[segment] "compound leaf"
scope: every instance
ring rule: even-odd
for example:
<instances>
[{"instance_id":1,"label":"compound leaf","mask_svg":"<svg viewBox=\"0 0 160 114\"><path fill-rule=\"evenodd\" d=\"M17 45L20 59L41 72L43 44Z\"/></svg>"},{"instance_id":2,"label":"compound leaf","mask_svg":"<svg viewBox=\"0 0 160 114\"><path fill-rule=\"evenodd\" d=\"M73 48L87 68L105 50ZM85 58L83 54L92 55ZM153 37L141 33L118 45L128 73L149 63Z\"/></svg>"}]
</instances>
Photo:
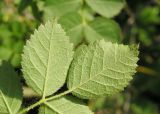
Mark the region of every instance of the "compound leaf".
<instances>
[{"instance_id":1,"label":"compound leaf","mask_svg":"<svg viewBox=\"0 0 160 114\"><path fill-rule=\"evenodd\" d=\"M101 15L106 17L109 18L113 17L119 13L124 6L125 2L124 0L86 0L87 4L94 10Z\"/></svg>"},{"instance_id":2,"label":"compound leaf","mask_svg":"<svg viewBox=\"0 0 160 114\"><path fill-rule=\"evenodd\" d=\"M135 68L137 67L138 55L138 50L136 46L128 46L115 44L102 40L89 45L88 47L84 45L77 49L76 53L69 72L69 78L67 83L68 87L73 94L81 98L88 99L96 98L101 96L105 96L112 95L122 90L123 90L123 88L127 86L129 82L132 78L132 75L136 72Z\"/></svg>"},{"instance_id":3,"label":"compound leaf","mask_svg":"<svg viewBox=\"0 0 160 114\"><path fill-rule=\"evenodd\" d=\"M93 113L89 108L88 106L87 106L82 102L78 99L73 97L67 96L66 97L58 98L60 99L53 100L49 102L45 103L45 105L41 106L40 109L39 114L93 114Z\"/></svg>"},{"instance_id":4,"label":"compound leaf","mask_svg":"<svg viewBox=\"0 0 160 114\"><path fill-rule=\"evenodd\" d=\"M44 17L50 19L54 17L55 16L61 16L67 13L76 11L80 8L81 4L81 0L46 0L45 2L45 4L44 15L45 13Z\"/></svg>"},{"instance_id":5,"label":"compound leaf","mask_svg":"<svg viewBox=\"0 0 160 114\"><path fill-rule=\"evenodd\" d=\"M70 13L68 13L60 18L59 21L59 22L67 33L68 36L70 36L70 41L75 45L73 46L77 46L80 42L81 44L83 36L82 30L83 31L82 19L80 15L78 13L74 12Z\"/></svg>"},{"instance_id":6,"label":"compound leaf","mask_svg":"<svg viewBox=\"0 0 160 114\"><path fill-rule=\"evenodd\" d=\"M22 88L20 82L20 80L18 76L10 64L5 62L0 62L0 114L16 114L17 112L20 108L22 101Z\"/></svg>"},{"instance_id":7,"label":"compound leaf","mask_svg":"<svg viewBox=\"0 0 160 114\"><path fill-rule=\"evenodd\" d=\"M31 37L31 39L29 40L24 48L24 53L22 57L22 65L24 76L25 79L28 85L33 88L33 90L37 92L40 95L46 96L50 95L58 90L65 82L68 69L73 55L73 50L72 52L73 47L61 26L57 23L57 21L52 22L48 21L45 25L41 25L34 33Z\"/></svg>"},{"instance_id":8,"label":"compound leaf","mask_svg":"<svg viewBox=\"0 0 160 114\"><path fill-rule=\"evenodd\" d=\"M89 24L85 26L85 36L86 40L88 43L92 43L98 39L104 39L105 41L116 42L120 42L121 38L121 30L119 26L114 20L102 18L98 17L100 18L97 18L93 21L89 23Z\"/></svg>"}]
</instances>

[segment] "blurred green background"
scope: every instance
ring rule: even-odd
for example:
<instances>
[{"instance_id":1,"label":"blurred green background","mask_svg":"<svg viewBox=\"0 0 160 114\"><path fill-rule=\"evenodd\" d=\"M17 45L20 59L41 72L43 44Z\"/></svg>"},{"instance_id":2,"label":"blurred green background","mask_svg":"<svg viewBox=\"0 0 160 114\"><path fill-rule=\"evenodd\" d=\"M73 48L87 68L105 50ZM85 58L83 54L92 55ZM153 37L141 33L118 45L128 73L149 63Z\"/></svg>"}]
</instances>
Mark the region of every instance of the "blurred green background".
<instances>
[{"instance_id":1,"label":"blurred green background","mask_svg":"<svg viewBox=\"0 0 160 114\"><path fill-rule=\"evenodd\" d=\"M131 44L135 43L140 45L140 61L138 62L139 66L133 80L129 86L121 93L109 98L101 98L94 100L88 101L89 107L97 114L160 114L160 0L127 0L124 8L119 15L114 18L119 24L121 28L122 32L122 39L121 43L127 44ZM48 15L45 14L44 8L45 0L0 0L0 59L9 61L14 67L17 72L22 76L20 63L21 61L21 56L23 48L27 39L29 39L30 35L34 30L36 28L48 18ZM98 15L91 12L92 16L88 15L89 19L97 16ZM25 99L24 102L28 102ZM33 111L29 113L35 113Z\"/></svg>"}]
</instances>

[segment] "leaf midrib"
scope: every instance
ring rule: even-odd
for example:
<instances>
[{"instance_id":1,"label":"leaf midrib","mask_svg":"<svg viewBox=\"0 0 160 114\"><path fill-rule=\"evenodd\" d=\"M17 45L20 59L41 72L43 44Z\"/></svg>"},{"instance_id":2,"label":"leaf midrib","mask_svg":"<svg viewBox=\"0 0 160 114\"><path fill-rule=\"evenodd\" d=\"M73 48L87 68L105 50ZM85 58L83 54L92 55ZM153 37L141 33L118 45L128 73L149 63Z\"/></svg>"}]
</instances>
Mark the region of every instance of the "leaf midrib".
<instances>
[{"instance_id":1,"label":"leaf midrib","mask_svg":"<svg viewBox=\"0 0 160 114\"><path fill-rule=\"evenodd\" d=\"M94 76L89 78L88 80L83 83L82 83L77 86L73 88L71 88L71 91L73 91L79 88L85 84L90 81L94 78L102 73L104 69L102 69L99 73Z\"/></svg>"},{"instance_id":2,"label":"leaf midrib","mask_svg":"<svg viewBox=\"0 0 160 114\"><path fill-rule=\"evenodd\" d=\"M75 91L73 90L77 89L84 84L88 82L103 72L104 68L104 64L103 63L102 70L100 72L95 75L96 76L91 77L91 74L89 74L89 79L83 83L82 82L77 86L73 88L71 88L71 91ZM86 53L88 53L89 50L88 49ZM91 67L90 70L92 67L92 63L90 67ZM104 59L104 54L103 56L103 61ZM86 59L86 55L85 53L85 57ZM101 49L103 50L102 47ZM95 51L94 52L95 54ZM93 57L93 59L94 59L94 58ZM93 60L92 61L93 63ZM91 72L90 71L90 73L91 73ZM82 76L81 75L81 77L82 77Z\"/></svg>"},{"instance_id":3,"label":"leaf midrib","mask_svg":"<svg viewBox=\"0 0 160 114\"><path fill-rule=\"evenodd\" d=\"M9 114L12 114L11 108L10 108L8 103L5 98L2 91L0 89L0 94L1 94L4 102L8 110Z\"/></svg>"},{"instance_id":4,"label":"leaf midrib","mask_svg":"<svg viewBox=\"0 0 160 114\"><path fill-rule=\"evenodd\" d=\"M106 60L104 59L105 56L104 56L104 51L103 51L103 65L102 65L102 70L98 73L95 75L91 77L91 76L89 77L89 79L82 83L79 83L79 85L70 89L72 91L76 90L77 89L79 88L85 84L90 81L93 80L96 77L101 74L104 71L104 60ZM115 72L119 72L124 74L125 72L121 72L111 68L105 68L109 70L111 70ZM92 67L92 63L91 65L90 68ZM88 53L88 49L86 53ZM86 58L86 54L85 54L85 58ZM103 48L101 48L103 50ZM114 56L116 56L115 54ZM94 52L95 53L95 51ZM116 51L116 50L115 51ZM94 59L94 58L93 58ZM115 61L116 62L116 61ZM90 72L91 73L91 72ZM89 75L90 75L90 74ZM82 76L81 77L82 77Z\"/></svg>"},{"instance_id":5,"label":"leaf midrib","mask_svg":"<svg viewBox=\"0 0 160 114\"><path fill-rule=\"evenodd\" d=\"M54 31L53 26L53 22L52 25L52 29L53 29L51 33L50 37L49 41L50 39L49 44L48 57L47 62L47 66L45 76L45 80L43 88L43 94L42 98L45 98L45 94L46 86L48 78L47 79L48 76L49 68L50 54L51 46L52 38ZM46 28L46 30L47 30L47 29Z\"/></svg>"}]
</instances>

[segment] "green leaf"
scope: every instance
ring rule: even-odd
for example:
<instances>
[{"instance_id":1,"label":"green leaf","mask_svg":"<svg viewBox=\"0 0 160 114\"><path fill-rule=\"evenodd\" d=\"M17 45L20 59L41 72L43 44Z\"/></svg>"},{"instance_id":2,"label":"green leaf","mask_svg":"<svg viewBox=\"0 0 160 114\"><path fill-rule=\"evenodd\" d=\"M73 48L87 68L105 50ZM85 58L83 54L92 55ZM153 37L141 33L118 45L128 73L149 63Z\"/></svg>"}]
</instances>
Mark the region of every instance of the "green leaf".
<instances>
[{"instance_id":1,"label":"green leaf","mask_svg":"<svg viewBox=\"0 0 160 114\"><path fill-rule=\"evenodd\" d=\"M21 54L15 53L11 59L11 61L10 61L13 66L15 67L19 67L21 62Z\"/></svg>"},{"instance_id":2,"label":"green leaf","mask_svg":"<svg viewBox=\"0 0 160 114\"><path fill-rule=\"evenodd\" d=\"M9 60L12 54L12 50L7 48L3 46L0 46L0 59L3 60Z\"/></svg>"},{"instance_id":3,"label":"green leaf","mask_svg":"<svg viewBox=\"0 0 160 114\"><path fill-rule=\"evenodd\" d=\"M125 1L123 0L86 0L87 4L94 10L101 15L106 17L109 18L116 16L122 9L124 7Z\"/></svg>"},{"instance_id":4,"label":"green leaf","mask_svg":"<svg viewBox=\"0 0 160 114\"><path fill-rule=\"evenodd\" d=\"M36 29L35 31L30 40L29 40L24 48L24 53L22 57L22 65L25 81L26 79L27 84L31 87L40 95L47 96L52 94L58 90L65 82L68 69L71 61L73 57L73 50L72 52L73 47L61 26L55 21L51 22L49 21L44 25L40 25L40 26L37 31Z\"/></svg>"},{"instance_id":5,"label":"green leaf","mask_svg":"<svg viewBox=\"0 0 160 114\"><path fill-rule=\"evenodd\" d=\"M138 16L137 17L139 22L140 20L140 23L144 24L142 25L146 25L153 24L151 25L156 24L160 24L160 14L159 16L160 11L158 6L154 6L156 7L146 7L142 8L139 12L138 10Z\"/></svg>"},{"instance_id":6,"label":"green leaf","mask_svg":"<svg viewBox=\"0 0 160 114\"><path fill-rule=\"evenodd\" d=\"M59 22L67 33L68 36L70 36L70 41L75 45L73 46L77 46L80 42L81 44L83 36L82 30L83 31L82 19L80 15L78 13L74 12L72 13L68 13L60 18L59 21Z\"/></svg>"},{"instance_id":7,"label":"green leaf","mask_svg":"<svg viewBox=\"0 0 160 114\"><path fill-rule=\"evenodd\" d=\"M81 0L47 0L45 1L45 5L44 14L45 14L44 17L48 19L50 19L54 17L55 16L61 16L67 13L76 11L80 8L81 4Z\"/></svg>"},{"instance_id":8,"label":"green leaf","mask_svg":"<svg viewBox=\"0 0 160 114\"><path fill-rule=\"evenodd\" d=\"M85 36L86 40L88 43L92 43L98 39L104 39L105 41L116 42L120 42L121 38L121 30L118 24L113 20L103 18L99 17L100 18L97 18L93 21L89 23L89 24L85 26Z\"/></svg>"},{"instance_id":9,"label":"green leaf","mask_svg":"<svg viewBox=\"0 0 160 114\"><path fill-rule=\"evenodd\" d=\"M132 75L136 72L135 68L137 67L138 55L138 50L136 46L130 46L114 44L109 42L104 42L106 41L102 40L101 41L90 44L88 47L84 45L77 49L69 72L69 77L67 84L70 91L75 95L81 98L88 99L96 98L98 97L112 95L124 89L132 78Z\"/></svg>"},{"instance_id":10,"label":"green leaf","mask_svg":"<svg viewBox=\"0 0 160 114\"><path fill-rule=\"evenodd\" d=\"M67 97L58 98L60 99L53 100L49 102L45 103L45 105L41 106L40 109L39 114L93 114L93 113L89 108L88 106L87 106L78 99L73 97L65 96Z\"/></svg>"},{"instance_id":11,"label":"green leaf","mask_svg":"<svg viewBox=\"0 0 160 114\"><path fill-rule=\"evenodd\" d=\"M152 45L152 41L151 37L150 32L149 33L146 29L140 28L134 28L137 29L138 33L138 36L137 34L139 41L140 41L144 44L142 45L151 46Z\"/></svg>"},{"instance_id":12,"label":"green leaf","mask_svg":"<svg viewBox=\"0 0 160 114\"><path fill-rule=\"evenodd\" d=\"M0 62L0 113L3 114L16 114L17 112L20 108L22 101L22 90L19 77L18 76L14 70L11 66L11 65L5 62Z\"/></svg>"}]
</instances>

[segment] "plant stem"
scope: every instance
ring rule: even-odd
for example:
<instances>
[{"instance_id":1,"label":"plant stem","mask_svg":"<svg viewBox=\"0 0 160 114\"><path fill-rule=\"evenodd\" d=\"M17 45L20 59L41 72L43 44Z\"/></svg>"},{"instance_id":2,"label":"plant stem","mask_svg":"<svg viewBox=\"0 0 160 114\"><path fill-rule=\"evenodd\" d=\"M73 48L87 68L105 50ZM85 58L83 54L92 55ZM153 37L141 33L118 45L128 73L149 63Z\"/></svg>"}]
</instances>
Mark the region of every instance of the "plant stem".
<instances>
[{"instance_id":1,"label":"plant stem","mask_svg":"<svg viewBox=\"0 0 160 114\"><path fill-rule=\"evenodd\" d=\"M82 23L85 27L86 23L86 19L84 13L85 2L86 1L82 0L82 5L80 10L80 14L82 18Z\"/></svg>"},{"instance_id":2,"label":"plant stem","mask_svg":"<svg viewBox=\"0 0 160 114\"><path fill-rule=\"evenodd\" d=\"M70 90L68 90L55 96L50 97L46 98L46 101L51 101L51 100L59 98L70 93L71 91L72 93L72 89Z\"/></svg>"},{"instance_id":3,"label":"plant stem","mask_svg":"<svg viewBox=\"0 0 160 114\"><path fill-rule=\"evenodd\" d=\"M41 100L39 101L34 104L33 104L30 106L20 111L18 114L22 114L29 111L30 110L36 107L45 102L45 100Z\"/></svg>"},{"instance_id":4,"label":"plant stem","mask_svg":"<svg viewBox=\"0 0 160 114\"><path fill-rule=\"evenodd\" d=\"M48 101L50 101L61 97L70 93L72 90L68 90L55 96L53 96L43 99L40 100L34 104L33 104L26 108L20 111L18 114L22 114L29 111L30 110Z\"/></svg>"}]
</instances>

